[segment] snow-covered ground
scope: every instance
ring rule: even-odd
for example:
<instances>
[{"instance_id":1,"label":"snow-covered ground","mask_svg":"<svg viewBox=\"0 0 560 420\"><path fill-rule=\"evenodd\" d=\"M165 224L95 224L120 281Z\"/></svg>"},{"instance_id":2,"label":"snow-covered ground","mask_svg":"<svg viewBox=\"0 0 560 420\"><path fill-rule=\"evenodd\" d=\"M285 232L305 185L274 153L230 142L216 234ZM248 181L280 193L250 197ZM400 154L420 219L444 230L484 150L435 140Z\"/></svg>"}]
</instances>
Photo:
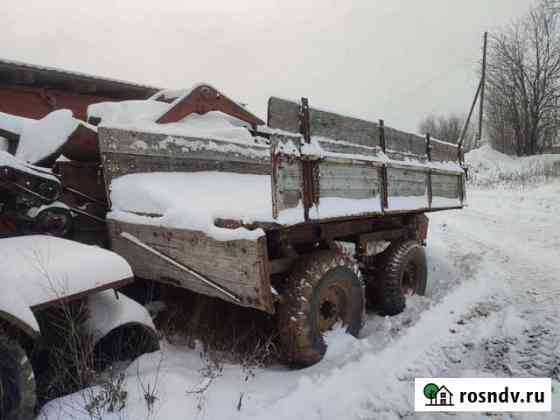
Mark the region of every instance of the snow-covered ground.
<instances>
[{"instance_id":1,"label":"snow-covered ground","mask_svg":"<svg viewBox=\"0 0 560 420\"><path fill-rule=\"evenodd\" d=\"M432 214L427 252L429 260L429 289L426 297L413 297L403 313L390 319L371 314L359 340L335 331L328 337L329 347L325 360L313 367L295 371L279 366L248 370L239 365L224 365L223 370L211 369L198 350L164 343L161 351L143 356L127 368L125 383L129 398L123 411L112 413L103 412L100 417L91 417L84 408L96 390L89 390L49 403L38 418L45 420L101 418L105 420L230 419L252 418L259 419L464 419L492 418L497 419L560 419L560 223L560 179L523 189L510 186L491 189L470 189L468 209ZM413 410L413 382L415 377L552 377L553 381L553 413L487 415L483 413L446 415L416 414ZM152 405L147 402L151 394L156 397Z\"/></svg>"}]
</instances>

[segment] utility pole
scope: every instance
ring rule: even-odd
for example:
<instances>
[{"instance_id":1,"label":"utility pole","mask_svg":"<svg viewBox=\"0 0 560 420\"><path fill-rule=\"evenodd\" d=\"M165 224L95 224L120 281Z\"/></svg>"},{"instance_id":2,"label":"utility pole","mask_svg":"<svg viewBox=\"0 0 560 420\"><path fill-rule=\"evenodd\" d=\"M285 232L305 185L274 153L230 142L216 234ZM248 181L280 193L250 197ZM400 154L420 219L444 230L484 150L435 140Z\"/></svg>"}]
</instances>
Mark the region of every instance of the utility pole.
<instances>
[{"instance_id":1,"label":"utility pole","mask_svg":"<svg viewBox=\"0 0 560 420\"><path fill-rule=\"evenodd\" d=\"M483 47L483 51L482 72L480 86L480 100L479 119L478 132L476 140L476 146L479 147L481 141L482 135L484 104L485 85L486 77L486 66L487 46L487 42L488 32L484 33Z\"/></svg>"}]
</instances>

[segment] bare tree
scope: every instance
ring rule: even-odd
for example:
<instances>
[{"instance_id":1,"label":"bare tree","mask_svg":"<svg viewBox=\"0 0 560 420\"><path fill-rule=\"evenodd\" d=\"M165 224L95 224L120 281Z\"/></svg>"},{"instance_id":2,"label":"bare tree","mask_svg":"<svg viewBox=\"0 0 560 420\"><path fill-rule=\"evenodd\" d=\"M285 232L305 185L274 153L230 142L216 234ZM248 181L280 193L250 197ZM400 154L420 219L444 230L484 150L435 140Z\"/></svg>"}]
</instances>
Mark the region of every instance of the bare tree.
<instances>
[{"instance_id":1,"label":"bare tree","mask_svg":"<svg viewBox=\"0 0 560 420\"><path fill-rule=\"evenodd\" d=\"M530 155L542 152L544 148L551 144L560 131L560 27L557 15L543 2L530 11L526 17L513 23L501 33L492 36L489 51L487 74L487 97L486 120L487 134L494 148L504 152L520 155Z\"/></svg>"},{"instance_id":2,"label":"bare tree","mask_svg":"<svg viewBox=\"0 0 560 420\"><path fill-rule=\"evenodd\" d=\"M460 136L465 121L464 117L454 114L437 116L432 114L422 120L419 125L419 130L421 134L428 134L438 139L452 143L457 143ZM468 132L466 138L470 137Z\"/></svg>"}]
</instances>

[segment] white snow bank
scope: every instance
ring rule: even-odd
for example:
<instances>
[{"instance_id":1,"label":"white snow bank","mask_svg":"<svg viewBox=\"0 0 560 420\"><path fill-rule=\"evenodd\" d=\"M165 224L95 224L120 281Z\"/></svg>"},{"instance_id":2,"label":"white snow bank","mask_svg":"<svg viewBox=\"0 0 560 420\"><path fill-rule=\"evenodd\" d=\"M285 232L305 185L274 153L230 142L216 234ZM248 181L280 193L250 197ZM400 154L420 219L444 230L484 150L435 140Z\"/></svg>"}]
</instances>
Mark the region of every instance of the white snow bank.
<instances>
[{"instance_id":1,"label":"white snow bank","mask_svg":"<svg viewBox=\"0 0 560 420\"><path fill-rule=\"evenodd\" d=\"M65 144L70 136L77 128L79 124L78 120L74 119L72 111L68 110L57 110L49 114L40 120L28 122L22 129L18 146L16 153L16 157L24 161L32 163L36 163L48 157L53 154Z\"/></svg>"},{"instance_id":2,"label":"white snow bank","mask_svg":"<svg viewBox=\"0 0 560 420\"><path fill-rule=\"evenodd\" d=\"M484 145L478 149L472 150L465 155L465 160L469 168L469 183L474 185L486 186L513 183L522 185L544 181L548 180L551 177L560 176L560 155L539 155L523 157L515 157L504 154L493 149L488 145Z\"/></svg>"},{"instance_id":3,"label":"white snow bank","mask_svg":"<svg viewBox=\"0 0 560 420\"><path fill-rule=\"evenodd\" d=\"M36 235L0 239L0 254L3 258L2 269L0 273L0 284L13 285L4 289L15 289L26 307L31 307L76 294L122 280L133 277L132 272L127 262L119 256L111 252L98 247L90 246L67 240L48 236Z\"/></svg>"}]
</instances>

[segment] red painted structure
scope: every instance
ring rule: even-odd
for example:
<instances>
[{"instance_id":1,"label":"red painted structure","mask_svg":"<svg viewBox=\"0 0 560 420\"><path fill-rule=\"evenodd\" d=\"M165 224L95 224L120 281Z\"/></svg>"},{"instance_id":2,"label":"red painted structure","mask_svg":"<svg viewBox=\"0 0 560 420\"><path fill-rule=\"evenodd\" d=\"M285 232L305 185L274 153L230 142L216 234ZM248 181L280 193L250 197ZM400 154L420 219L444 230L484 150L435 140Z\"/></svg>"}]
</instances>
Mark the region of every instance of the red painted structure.
<instances>
[{"instance_id":1,"label":"red painted structure","mask_svg":"<svg viewBox=\"0 0 560 420\"><path fill-rule=\"evenodd\" d=\"M4 60L0 59L0 111L21 116L38 119L43 117L53 110L63 108L72 110L76 118L86 121L88 105L99 102L133 99L145 99L159 91L159 88L104 78L52 68L37 66L24 63Z\"/></svg>"},{"instance_id":2,"label":"red painted structure","mask_svg":"<svg viewBox=\"0 0 560 420\"><path fill-rule=\"evenodd\" d=\"M220 111L248 123L255 129L259 125L265 125L263 121L248 111L243 107L209 85L199 85L181 100L179 101L157 120L157 123L163 124L177 122L189 115L193 113L204 114L211 111ZM157 97L156 100L164 100Z\"/></svg>"}]
</instances>

